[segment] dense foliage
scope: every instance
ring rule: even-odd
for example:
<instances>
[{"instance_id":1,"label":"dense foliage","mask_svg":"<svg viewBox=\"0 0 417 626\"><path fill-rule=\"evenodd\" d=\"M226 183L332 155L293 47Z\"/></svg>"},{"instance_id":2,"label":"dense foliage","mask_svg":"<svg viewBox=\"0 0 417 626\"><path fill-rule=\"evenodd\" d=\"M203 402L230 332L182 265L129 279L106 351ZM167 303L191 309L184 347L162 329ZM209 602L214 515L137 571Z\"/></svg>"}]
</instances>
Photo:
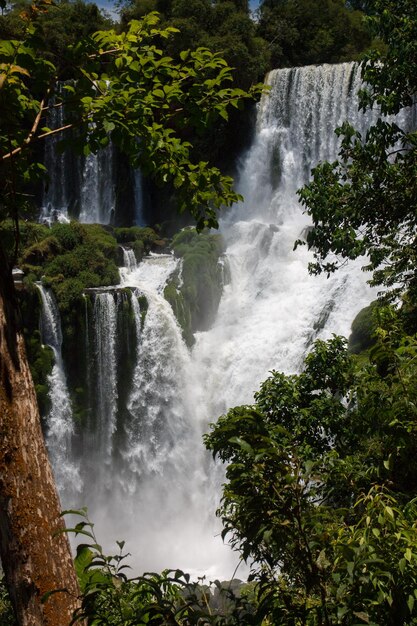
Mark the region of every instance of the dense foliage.
<instances>
[{"instance_id":1,"label":"dense foliage","mask_svg":"<svg viewBox=\"0 0 417 626\"><path fill-rule=\"evenodd\" d=\"M80 224L75 222L70 224L56 223L50 228L43 225L28 222L20 224L20 240L17 260L26 275L25 281L26 285L42 279L44 283L53 288L62 312L68 312L81 297L84 288L110 285L119 283L118 263L118 246L115 237L99 225ZM10 248L6 244L7 240L12 241L14 236L13 225L9 222L4 222L0 230L0 241L5 249Z\"/></svg>"},{"instance_id":2,"label":"dense foliage","mask_svg":"<svg viewBox=\"0 0 417 626\"><path fill-rule=\"evenodd\" d=\"M264 0L260 5L258 31L259 35L268 42L271 57L270 62L272 68L356 60L371 44L371 35L364 22L362 10L347 4L342 0Z\"/></svg>"},{"instance_id":3,"label":"dense foliage","mask_svg":"<svg viewBox=\"0 0 417 626\"><path fill-rule=\"evenodd\" d=\"M246 560L253 560L253 576L260 581L261 606L273 624L412 624L417 618L415 600L417 545L416 508L417 468L415 464L417 445L415 422L417 342L412 338L402 338L397 348L392 344L392 332L382 333L366 365L358 370L342 339L335 338L326 343L317 342L301 374L289 376L275 372L263 383L253 406L236 407L220 419L206 439L207 446L228 465L221 509L225 535L231 534L232 543Z\"/></svg>"},{"instance_id":4,"label":"dense foliage","mask_svg":"<svg viewBox=\"0 0 417 626\"><path fill-rule=\"evenodd\" d=\"M190 1L176 0L169 2L162 0L135 0L125 4L121 14L123 24L128 20L141 15L150 10L160 11L164 24L178 28L180 33L168 42L166 48L167 52L176 58L184 47L195 49L202 46L221 53L230 65L235 68L234 77L237 86L247 89L253 83L262 79L269 67L269 54L266 42L257 35L256 26L250 17L247 2L235 2L228 0L213 2L206 0L194 0Z\"/></svg>"},{"instance_id":5,"label":"dense foliage","mask_svg":"<svg viewBox=\"0 0 417 626\"><path fill-rule=\"evenodd\" d=\"M69 47L74 45L82 39L91 35L98 30L107 29L112 26L112 21L101 13L96 4L75 0L70 2L66 0L57 4L51 4L46 11L33 11L32 3L28 0L21 0L15 3L6 3L6 10L0 17L0 39L9 40L20 40L26 36L27 21L28 17L35 22L40 35L39 44L43 52L59 69L59 75L71 77L73 70L73 59L69 51Z\"/></svg>"},{"instance_id":6,"label":"dense foliage","mask_svg":"<svg viewBox=\"0 0 417 626\"><path fill-rule=\"evenodd\" d=\"M227 118L229 107L238 107L242 99L259 94L260 87L251 88L250 94L227 86L231 79L231 69L220 56L202 48L191 52L184 51L177 62L165 55L156 43L171 37L174 28L158 29L158 16L149 13L142 21L132 21L127 31L118 35L114 30L102 31L80 42L68 52L77 82L66 84L64 96L57 89L59 70L45 52L41 26L37 15L49 12L48 0L42 0L31 7L22 40L2 40L0 47L0 107L1 111L0 144L2 194L0 204L0 220L11 216L17 229L19 216L28 208L27 190L45 171L37 156L36 146L48 136L77 128L68 143L87 154L111 142L128 155L134 166L141 166L145 172L155 173L160 181L170 181L175 189L177 209L192 214L199 228L217 225L217 210L240 199L232 187L232 180L206 161L190 161L192 144L183 137L182 129L188 128L199 134L218 117ZM67 114L67 121L62 128L50 129L43 125L49 106L64 106ZM3 266L13 265L17 255L16 251L9 260L2 249ZM53 93L56 101L50 103Z\"/></svg>"}]
</instances>

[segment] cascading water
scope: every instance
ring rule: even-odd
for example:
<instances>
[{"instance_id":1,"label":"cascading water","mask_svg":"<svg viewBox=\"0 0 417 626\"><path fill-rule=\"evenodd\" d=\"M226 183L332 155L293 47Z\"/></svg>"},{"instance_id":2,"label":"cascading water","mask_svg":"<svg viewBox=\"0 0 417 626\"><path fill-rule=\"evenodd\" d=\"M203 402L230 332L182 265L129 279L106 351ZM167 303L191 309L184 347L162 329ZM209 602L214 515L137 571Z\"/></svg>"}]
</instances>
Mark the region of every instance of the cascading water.
<instances>
[{"instance_id":1,"label":"cascading water","mask_svg":"<svg viewBox=\"0 0 417 626\"><path fill-rule=\"evenodd\" d=\"M358 111L357 92L361 85L358 67L354 64L348 64L313 66L272 71L269 76L270 94L264 97L259 107L256 138L251 149L242 163L239 187L245 198L245 205L236 207L222 223L222 231L227 243L227 255L231 270L231 282L225 289L216 322L210 332L199 334L193 353L199 368L207 368L206 387L215 400L210 402L209 412L213 417L234 405L252 401L253 393L272 368L292 373L297 371L310 344L317 337L326 337L333 332L348 335L354 315L373 298L358 263L352 263L330 278L309 276L307 269L311 256L304 247L293 251L294 242L302 236L309 223L298 204L296 190L308 181L311 169L321 160L337 158L338 141L333 129L346 120L364 132L371 121L371 113L365 116Z\"/></svg>"},{"instance_id":2,"label":"cascading water","mask_svg":"<svg viewBox=\"0 0 417 626\"><path fill-rule=\"evenodd\" d=\"M117 308L114 294L110 292L96 294L94 309L94 318L97 378L96 396L97 400L97 414L106 417L100 420L96 426L96 449L103 453L102 462L107 463L111 462L112 446L112 436L116 428L115 422L117 406L116 354L116 334Z\"/></svg>"},{"instance_id":3,"label":"cascading water","mask_svg":"<svg viewBox=\"0 0 417 626\"><path fill-rule=\"evenodd\" d=\"M190 354L183 341L181 330L170 306L163 296L163 290L169 277L179 269L179 261L171 255L150 255L136 268L122 274L124 286L134 290L132 304L137 334L137 352L132 387L127 404L128 417L124 423L124 444L120 452L121 459L115 492L118 512L121 506L125 513L122 521L114 519L115 508L106 511L106 527L111 519L122 536L135 546L136 566L141 569L172 567L182 563L189 568L200 568L199 573L210 570L213 546L200 530L205 524L196 524L196 518L207 519L207 501L211 498L210 485L206 472L207 456L201 445L201 430L194 414L200 402ZM146 302L143 318L137 297ZM219 541L213 550L223 551ZM190 559L192 551L199 554Z\"/></svg>"},{"instance_id":4,"label":"cascading water","mask_svg":"<svg viewBox=\"0 0 417 626\"><path fill-rule=\"evenodd\" d=\"M46 419L47 427L46 440L54 470L55 476L63 498L81 490L82 486L79 472L73 461L71 453L74 430L71 405L61 352L62 343L61 322L58 308L52 294L40 284L37 284L41 297L42 304L41 323L41 331L42 341L52 349L54 354L54 363L52 371L48 378L51 407Z\"/></svg>"},{"instance_id":5,"label":"cascading water","mask_svg":"<svg viewBox=\"0 0 417 626\"><path fill-rule=\"evenodd\" d=\"M133 250L132 249L124 248L122 246L123 256L123 260L124 268L122 268L127 270L127 272L131 272L137 269L137 263L135 255Z\"/></svg>"},{"instance_id":6,"label":"cascading water","mask_svg":"<svg viewBox=\"0 0 417 626\"><path fill-rule=\"evenodd\" d=\"M88 505L101 533L112 539L125 538L140 570L176 567L231 578L236 560L228 548L222 546L214 514L223 470L213 465L202 447L201 436L209 423L233 405L252 401L254 392L271 369L297 372L313 339L335 332L347 335L354 315L373 298L358 263L350 264L328 280L308 275L307 267L311 256L305 248L292 249L309 224L297 201L295 190L308 180L311 168L320 160L337 158L338 144L333 129L347 119L364 131L373 116L359 114L356 94L360 86L359 69L353 64L276 70L269 75L270 92L260 103L255 141L242 163L239 187L246 199L245 204L234 208L222 222L221 229L227 245L226 257L231 279L225 287L215 323L209 331L197 333L192 353L186 348L172 310L162 295L169 276L182 271L172 255L152 255L135 267L129 250L123 250L125 267L121 272L123 286L96 293L88 346L96 346L89 390L96 395L95 419L90 419L79 460L86 478L84 492L66 505ZM135 350L120 347L120 309L125 307L134 323ZM97 488L90 475L105 483L104 489ZM125 406L121 407L121 388L127 391ZM134 364L127 374L127 361L133 358ZM125 363L119 355L130 354Z\"/></svg>"},{"instance_id":7,"label":"cascading water","mask_svg":"<svg viewBox=\"0 0 417 626\"><path fill-rule=\"evenodd\" d=\"M45 142L45 154L44 159L48 174L48 181L44 190L40 219L45 222L49 222L53 220L66 221L68 218L68 213L72 204L73 189L79 188L81 181L79 169L71 161L71 155L59 151L57 147L60 140L59 134L50 136ZM52 100L49 115L49 124L54 129L63 127L65 124L64 108L55 104Z\"/></svg>"},{"instance_id":8,"label":"cascading water","mask_svg":"<svg viewBox=\"0 0 417 626\"><path fill-rule=\"evenodd\" d=\"M141 171L137 169L134 172L134 186L135 208L135 214L134 221L135 225L140 226L147 226L144 217L143 182L143 177Z\"/></svg>"},{"instance_id":9,"label":"cascading water","mask_svg":"<svg viewBox=\"0 0 417 626\"><path fill-rule=\"evenodd\" d=\"M46 138L45 145L44 162L49 175L44 190L40 220L49 223L55 221L67 221L71 218L75 218L84 223L111 224L115 219L117 187L117 177L120 172L118 165L118 155L111 143L96 154L92 153L85 157L78 155L68 149L62 151L57 148L62 138L59 133ZM61 83L55 98L51 101L48 116L48 126L52 129L62 128L67 122L62 101L65 97L65 83ZM127 174L123 187L128 186L127 180L132 179L132 187L131 194L134 201L135 222L139 225L143 225L143 193L142 176L140 171L135 171L130 178Z\"/></svg>"},{"instance_id":10,"label":"cascading water","mask_svg":"<svg viewBox=\"0 0 417 626\"><path fill-rule=\"evenodd\" d=\"M49 182L44 193L41 220L46 221L65 221L72 217L77 217L81 222L109 224L114 213L115 201L114 186L112 182L113 176L113 158L112 149L110 145L97 154L91 154L86 157L78 157L68 151L59 154L57 147L58 139L53 136L46 142L45 153L45 165L49 173ZM62 108L52 115L52 127L62 125Z\"/></svg>"}]
</instances>

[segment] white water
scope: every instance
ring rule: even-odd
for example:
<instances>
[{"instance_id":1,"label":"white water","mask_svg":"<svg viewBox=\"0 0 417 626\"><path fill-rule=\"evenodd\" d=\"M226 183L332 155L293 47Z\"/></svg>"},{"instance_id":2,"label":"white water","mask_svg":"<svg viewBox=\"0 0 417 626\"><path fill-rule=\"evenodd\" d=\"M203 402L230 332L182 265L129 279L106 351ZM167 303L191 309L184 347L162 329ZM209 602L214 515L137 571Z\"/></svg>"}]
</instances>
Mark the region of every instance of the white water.
<instances>
[{"instance_id":1,"label":"white water","mask_svg":"<svg viewBox=\"0 0 417 626\"><path fill-rule=\"evenodd\" d=\"M117 309L115 299L117 295L110 292L96 293L94 304L94 320L97 378L97 414L102 417L96 427L95 438L96 454L99 450L101 463L106 464L111 462L113 443L112 436L116 429L117 391L116 366L116 339Z\"/></svg>"},{"instance_id":2,"label":"white water","mask_svg":"<svg viewBox=\"0 0 417 626\"><path fill-rule=\"evenodd\" d=\"M102 533L113 540L119 536L127 540L127 547L133 554L131 561L137 570L160 570L166 567L182 567L196 575L206 573L215 576L226 570L223 545L213 536L221 530L212 514L215 504L211 482L207 473L208 457L201 444L201 426L196 418L196 408L202 404L190 354L183 341L181 331L169 305L163 296L163 289L172 274L179 270L179 262L173 255L149 255L137 268L122 272L124 286L134 289L132 300L138 344L132 389L127 407L130 416L124 423L125 444L121 452L123 461L114 483L114 496L109 508L102 501L95 505L100 518L106 523L98 523ZM137 296L146 296L147 309L143 323Z\"/></svg>"},{"instance_id":3,"label":"white water","mask_svg":"<svg viewBox=\"0 0 417 626\"><path fill-rule=\"evenodd\" d=\"M271 94L263 99L259 108L256 140L243 162L240 177L240 190L245 197L244 206L235 208L222 224L222 231L227 243L227 255L231 271L231 283L226 286L215 325L209 332L199 334L193 353L197 369L203 371L204 384L209 398L209 412L214 417L231 406L252 401L254 393L272 368L292 373L299 370L309 345L317 337L328 337L332 332L348 335L354 315L373 298L359 264L353 262L330 278L309 276L307 269L311 256L304 247L293 251L294 241L301 237L310 221L302 214L295 191L308 180L310 170L319 160L336 158L338 146L333 129L347 118L359 129L365 129L370 120L358 113L356 93L360 85L357 69L353 64L336 65L273 71L269 76Z\"/></svg>"},{"instance_id":4,"label":"white water","mask_svg":"<svg viewBox=\"0 0 417 626\"><path fill-rule=\"evenodd\" d=\"M134 298L132 306L138 342L132 390L128 403L129 418L124 424L124 441L110 481L107 501L95 499L96 485L90 485L79 505L93 503L92 516L108 539L127 539L127 547L135 556L135 567L140 570L174 567L224 578L232 577L236 558L216 535L220 530L214 514L220 491L221 471L212 464L202 446L201 437L208 424L233 405L252 401L254 393L271 369L298 372L308 348L316 337L328 337L332 332L348 335L353 316L373 298L358 262L348 265L329 279L309 276L306 268L311 257L305 247L293 251L293 244L309 224L297 201L295 190L308 180L310 170L320 159L335 159L338 149L333 129L347 118L357 127L365 129L370 120L358 113L356 93L360 85L357 69L351 64L273 71L269 77L271 95L264 98L259 108L256 140L242 163L239 187L247 201L231 211L220 227L227 244L226 256L232 280L225 288L216 321L210 331L198 333L191 355L186 348L172 310L162 296L164 287L171 274L181 271L172 255L152 255L135 268L126 257L126 268L121 273L124 285L147 297L148 309L143 324L139 304ZM101 418L106 436L98 445L101 459L109 467L114 447L116 392L114 366L114 351L116 315L107 292L108 325L100 316L100 335L104 333L101 382L105 399Z\"/></svg>"},{"instance_id":5,"label":"white water","mask_svg":"<svg viewBox=\"0 0 417 626\"><path fill-rule=\"evenodd\" d=\"M232 279L225 288L216 321L211 330L197 334L196 343L191 354L187 351L171 309L162 296L164 286L172 273L179 270L175 258L168 255L152 255L137 267L122 271L124 286L134 287L147 297L149 307L140 333L133 388L128 407L131 416L126 425L126 446L122 454L124 463L118 487L124 495L124 521L112 521L136 558L137 569L176 567L189 571L227 578L232 576L238 558L221 541L214 513L219 495L222 471L210 461L202 446L201 437L208 424L233 405L252 402L254 393L272 368L293 372L299 370L309 345L318 336L326 337L333 332L348 334L353 317L372 297L358 264L350 265L329 280L308 276L307 267L310 255L304 247L293 252L294 243L308 223L297 202L295 190L308 180L310 169L318 160L337 156L337 144L332 130L347 117L356 125L361 124L353 90L360 88L354 65L276 71L270 75L271 95L260 106L256 139L241 167L240 187L246 197L245 205L235 208L222 222L221 229L227 244L226 256ZM136 309L137 329L140 324Z\"/></svg>"},{"instance_id":6,"label":"white water","mask_svg":"<svg viewBox=\"0 0 417 626\"><path fill-rule=\"evenodd\" d=\"M123 255L123 261L124 265L123 270L127 270L127 272L131 272L137 269L137 264L135 255L133 250L122 247Z\"/></svg>"},{"instance_id":7,"label":"white water","mask_svg":"<svg viewBox=\"0 0 417 626\"><path fill-rule=\"evenodd\" d=\"M351 320L372 298L359 264L352 265L328 280L324 277L315 278L308 275L307 266L311 257L304 247L293 252L294 243L308 223L298 204L294 191L308 179L310 169L318 160L335 157L338 149L332 130L347 117L355 124L362 124L358 114L355 93L360 84L353 65L278 71L271 74L272 93L261 103L256 140L242 165L240 188L246 198L245 206L236 208L220 225L227 244L226 256L230 267L231 281L225 288L216 321L211 330L198 334L190 361L195 407L192 418L195 430L202 432L207 429L207 423L214 420L231 406L253 401L253 394L272 368L290 372L298 371L308 347L317 336L327 337L333 332L349 335ZM235 555L213 535L219 530L214 521L215 501L220 492L221 472L204 459L200 444L196 438L194 467L201 470L198 477L189 472L173 482L171 473L165 473L163 483L176 491L171 497L182 501L184 494L193 493L193 502L183 509L184 528L168 514L166 493L158 482L148 480L141 488L152 491L154 504L170 525L164 536L158 527L144 546L139 539L134 542L136 548L148 555L147 543L151 545L151 558L155 568L175 563L184 569L201 570L226 578L231 577L237 560ZM183 452L181 436L179 432L173 453L179 460ZM154 548L162 544L165 558ZM182 397L188 397L189 390L182 388ZM178 370L176 379L184 381L182 373ZM184 454L190 454L188 441ZM201 554L208 545L209 554Z\"/></svg>"},{"instance_id":8,"label":"white water","mask_svg":"<svg viewBox=\"0 0 417 626\"><path fill-rule=\"evenodd\" d=\"M115 207L115 196L113 182L113 150L111 144L97 154L92 153L85 158L82 174L82 184L81 189L79 221L86 223L94 223L109 224Z\"/></svg>"},{"instance_id":9,"label":"white water","mask_svg":"<svg viewBox=\"0 0 417 626\"><path fill-rule=\"evenodd\" d=\"M71 458L71 443L74 430L71 405L62 357L61 349L62 345L61 322L58 308L51 292L38 282L37 286L40 293L42 302L41 331L42 341L53 350L55 360L51 374L48 376L49 396L51 403L51 408L46 418L47 428L46 439L49 452L54 469L55 477L63 498L67 497L75 491L79 492L82 487L81 480L78 469Z\"/></svg>"}]
</instances>

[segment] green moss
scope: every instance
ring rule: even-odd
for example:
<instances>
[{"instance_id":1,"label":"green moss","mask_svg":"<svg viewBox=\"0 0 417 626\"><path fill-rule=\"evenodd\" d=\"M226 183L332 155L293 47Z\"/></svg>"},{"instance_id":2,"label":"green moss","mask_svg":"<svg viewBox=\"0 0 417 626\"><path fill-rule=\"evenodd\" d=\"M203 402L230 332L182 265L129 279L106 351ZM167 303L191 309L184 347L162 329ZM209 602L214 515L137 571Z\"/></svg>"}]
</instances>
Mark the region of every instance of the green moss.
<instances>
[{"instance_id":1,"label":"green moss","mask_svg":"<svg viewBox=\"0 0 417 626\"><path fill-rule=\"evenodd\" d=\"M89 390L87 385L83 387L78 387L74 390L70 390L72 410L72 415L74 423L79 427L82 428L86 425L90 412L89 401Z\"/></svg>"},{"instance_id":2,"label":"green moss","mask_svg":"<svg viewBox=\"0 0 417 626\"><path fill-rule=\"evenodd\" d=\"M92 330L91 326L87 328L87 324L92 318L92 306L89 295L77 294L78 286L74 285L75 291L71 306L61 312L62 332L63 339L62 348L62 353L64 361L74 420L77 424L82 425L86 423L91 410L91 396L94 392L89 386L91 362L89 360L89 342L87 338L91 336Z\"/></svg>"},{"instance_id":3,"label":"green moss","mask_svg":"<svg viewBox=\"0 0 417 626\"><path fill-rule=\"evenodd\" d=\"M191 314L189 309L186 305L184 296L181 290L177 289L178 279L172 279L166 286L164 290L164 297L170 304L173 310L175 316L183 332L184 339L187 345L191 346L194 341L191 319Z\"/></svg>"},{"instance_id":4,"label":"green moss","mask_svg":"<svg viewBox=\"0 0 417 626\"><path fill-rule=\"evenodd\" d=\"M141 294L138 298L139 305L141 318L141 328L143 328L146 316L149 306L148 300L147 300L146 296L142 295Z\"/></svg>"},{"instance_id":5,"label":"green moss","mask_svg":"<svg viewBox=\"0 0 417 626\"><path fill-rule=\"evenodd\" d=\"M358 354L363 352L372 346L375 342L374 334L376 329L375 311L379 304L377 301L372 303L367 307L361 310L353 320L351 328L351 334L349 338L348 347L349 351L354 354Z\"/></svg>"},{"instance_id":6,"label":"green moss","mask_svg":"<svg viewBox=\"0 0 417 626\"><path fill-rule=\"evenodd\" d=\"M194 228L186 228L173 237L172 248L176 256L182 259L181 281L178 274L173 276L164 291L165 298L170 302L178 321L182 328L185 340L189 346L193 344L193 333L197 330L206 330L214 320L220 300L223 288L223 269L219 263L219 259L224 250L223 241L219 234L203 233L198 234Z\"/></svg>"},{"instance_id":7,"label":"green moss","mask_svg":"<svg viewBox=\"0 0 417 626\"><path fill-rule=\"evenodd\" d=\"M73 307L79 305L84 288L106 286L119 283L120 279L117 264L117 257L118 245L116 240L106 228L95 224L80 224L76 221L69 224L54 224L50 230L44 227L40 229L26 228L25 240L31 245L22 249L19 264L32 281L41 279L54 291L61 313L65 313Z\"/></svg>"},{"instance_id":8,"label":"green moss","mask_svg":"<svg viewBox=\"0 0 417 626\"><path fill-rule=\"evenodd\" d=\"M18 252L20 256L31 246L50 236L51 232L46 226L40 224L29 222L19 221L19 248ZM3 220L0 225L0 242L7 255L14 252L15 242L15 228L14 223L10 220Z\"/></svg>"},{"instance_id":9,"label":"green moss","mask_svg":"<svg viewBox=\"0 0 417 626\"><path fill-rule=\"evenodd\" d=\"M114 229L114 235L118 243L122 245L126 245L134 251L136 259L138 262L147 254L156 247L166 246L166 242L160 239L159 235L151 228L147 227L138 227L136 226L128 228L126 227Z\"/></svg>"},{"instance_id":10,"label":"green moss","mask_svg":"<svg viewBox=\"0 0 417 626\"><path fill-rule=\"evenodd\" d=\"M84 240L85 234L85 226L73 221L72 223L56 223L52 225L51 230L52 233L60 243L63 249L68 250L72 250Z\"/></svg>"},{"instance_id":11,"label":"green moss","mask_svg":"<svg viewBox=\"0 0 417 626\"><path fill-rule=\"evenodd\" d=\"M52 235L47 237L39 242L33 244L25 250L21 258L22 269L25 269L25 265L34 266L39 266L44 264L51 260L62 252L62 247L57 238Z\"/></svg>"},{"instance_id":12,"label":"green moss","mask_svg":"<svg viewBox=\"0 0 417 626\"><path fill-rule=\"evenodd\" d=\"M135 255L136 261L140 262L145 255L146 253L146 249L145 244L142 240L138 240L131 243L131 247Z\"/></svg>"}]
</instances>

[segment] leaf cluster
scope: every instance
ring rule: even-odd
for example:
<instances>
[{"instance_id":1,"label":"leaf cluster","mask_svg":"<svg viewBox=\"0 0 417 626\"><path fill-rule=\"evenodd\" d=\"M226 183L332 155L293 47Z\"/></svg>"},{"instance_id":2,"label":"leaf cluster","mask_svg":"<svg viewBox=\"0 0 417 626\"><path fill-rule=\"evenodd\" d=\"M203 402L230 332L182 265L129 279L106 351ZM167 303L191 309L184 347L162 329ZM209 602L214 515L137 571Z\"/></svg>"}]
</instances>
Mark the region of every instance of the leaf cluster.
<instances>
[{"instance_id":1,"label":"leaf cluster","mask_svg":"<svg viewBox=\"0 0 417 626\"><path fill-rule=\"evenodd\" d=\"M77 89L84 85L86 92L73 112L85 120L89 149L96 150L111 140L127 154L135 166L140 166L145 173L155 174L160 181L173 184L180 212L189 211L196 221L198 229L217 225L216 215L219 209L239 200L239 195L233 191L231 178L221 174L220 170L204 161L191 162L192 143L183 138L183 130L201 133L218 118L228 119L228 108L239 107L244 98L254 98L261 88L257 86L247 92L226 86L232 81L231 69L220 55L203 48L181 52L179 62L164 54L157 44L160 38L168 38L177 30L172 27L157 28L159 17L153 13L145 16L141 21L133 20L126 32L118 34L114 31L103 31L95 35L92 44L98 51L84 68Z\"/></svg>"},{"instance_id":2,"label":"leaf cluster","mask_svg":"<svg viewBox=\"0 0 417 626\"><path fill-rule=\"evenodd\" d=\"M159 47L159 43L170 38L178 30L172 27L160 28L158 14L150 13L141 20L133 20L126 31L118 34L115 30L101 31L77 43L71 50L72 74L78 81L66 84L62 93L58 86L59 70L45 55L40 23L29 15L27 31L22 41L3 41L0 50L0 103L6 114L0 118L0 155L3 174L3 191L0 218L16 217L23 207L27 189L44 172L44 168L31 151L32 147L53 134L67 132L67 145L87 155L107 145L111 141L128 156L132 164L163 183L170 183L175 190L176 204L180 212L188 211L195 219L198 229L217 225L217 213L223 207L238 201L240 197L233 189L233 179L205 161L192 161L192 145L186 138L187 133L201 134L217 119L227 120L229 108L239 108L245 99L253 100L262 92L262 85L251 87L248 92L228 86L232 79L232 70L218 53L212 53L206 48L182 52L176 62ZM65 106L66 120L61 128L49 128L45 125L48 108ZM49 0L37 0L32 9L35 13L48 10Z\"/></svg>"}]
</instances>

